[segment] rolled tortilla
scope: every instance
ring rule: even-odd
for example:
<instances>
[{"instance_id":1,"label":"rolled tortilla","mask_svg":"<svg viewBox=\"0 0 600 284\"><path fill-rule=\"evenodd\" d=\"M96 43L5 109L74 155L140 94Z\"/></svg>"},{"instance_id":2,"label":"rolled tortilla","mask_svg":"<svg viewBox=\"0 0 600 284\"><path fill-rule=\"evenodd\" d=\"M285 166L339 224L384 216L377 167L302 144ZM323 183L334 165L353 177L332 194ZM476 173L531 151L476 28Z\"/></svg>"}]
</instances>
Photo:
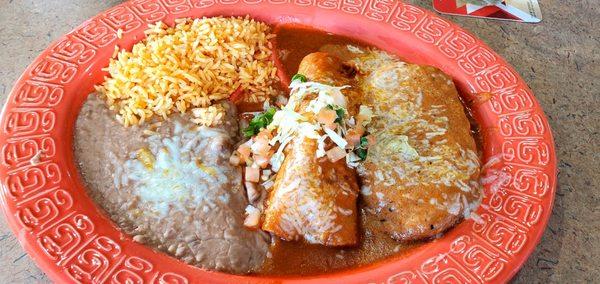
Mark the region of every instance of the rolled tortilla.
<instances>
[{"instance_id":1,"label":"rolled tortilla","mask_svg":"<svg viewBox=\"0 0 600 284\"><path fill-rule=\"evenodd\" d=\"M316 158L317 141L313 139L297 137L285 150L286 157L276 177L274 187L267 200L265 213L262 228L276 235L285 240L304 240L310 243L331 246L348 246L357 244L357 212L356 201L358 193L358 185L355 172L346 165L345 158L332 163L326 157ZM305 57L299 66L299 73L305 75L308 80L335 86L347 85L350 81L343 72L343 67L339 59L323 53L314 53ZM349 102L348 112L352 113L356 108L350 99L355 97L352 91L345 88L344 92ZM302 112L311 96L299 106L298 112Z\"/></svg>"},{"instance_id":2,"label":"rolled tortilla","mask_svg":"<svg viewBox=\"0 0 600 284\"><path fill-rule=\"evenodd\" d=\"M369 145L368 157L357 169L361 182L365 212L378 218L378 230L386 233L396 240L411 241L432 237L445 231L470 214L478 205L481 195L479 180L480 174L480 164L475 142L471 133L470 124L452 79L436 67L406 63L383 52L342 45L326 45L321 50L335 55L346 63L355 66L359 74L356 79L363 95L360 103L372 107L375 117L367 129L376 139L375 145Z\"/></svg>"}]
</instances>

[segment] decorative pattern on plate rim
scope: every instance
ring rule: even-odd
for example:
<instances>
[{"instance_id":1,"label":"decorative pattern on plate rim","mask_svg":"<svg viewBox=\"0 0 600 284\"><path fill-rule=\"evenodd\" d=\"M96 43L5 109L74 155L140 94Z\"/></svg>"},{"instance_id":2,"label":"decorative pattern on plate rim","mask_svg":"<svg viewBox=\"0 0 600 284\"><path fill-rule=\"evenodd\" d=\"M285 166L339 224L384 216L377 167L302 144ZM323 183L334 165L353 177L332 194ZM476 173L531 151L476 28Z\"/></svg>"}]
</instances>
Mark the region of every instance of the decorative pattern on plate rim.
<instances>
[{"instance_id":1,"label":"decorative pattern on plate rim","mask_svg":"<svg viewBox=\"0 0 600 284\"><path fill-rule=\"evenodd\" d=\"M108 57L102 57L103 50L113 50L115 44L120 44L116 31L121 30L131 43L138 39L133 35L149 23L181 16L202 16L210 9L227 11L233 7L239 10L281 6L290 9L313 9L332 10L386 24L427 46L451 61L466 78L463 83L471 93L493 93L490 100L474 107L476 118L484 127L486 142L485 157L502 157L492 169L506 177L498 190L490 191L478 213L484 221L480 223L466 221L440 239L428 245L428 251L420 256L374 265L366 271L340 273L313 279L330 280L334 277L347 277L351 281L368 281L394 283L496 282L510 279L532 251L540 237L551 212L556 180L556 161L551 131L540 107L522 79L497 55L477 39L457 26L422 9L402 2L387 0L134 0L112 8L89 20L56 42L32 63L15 85L5 107L0 125L0 169L1 195L8 222L24 247L52 279L82 283L94 282L183 283L200 281L267 280L207 272L185 265L133 242L129 237L121 234L93 205L72 173L73 169L68 130L64 127L75 120L66 110L81 81L92 75L89 68Z\"/></svg>"}]
</instances>

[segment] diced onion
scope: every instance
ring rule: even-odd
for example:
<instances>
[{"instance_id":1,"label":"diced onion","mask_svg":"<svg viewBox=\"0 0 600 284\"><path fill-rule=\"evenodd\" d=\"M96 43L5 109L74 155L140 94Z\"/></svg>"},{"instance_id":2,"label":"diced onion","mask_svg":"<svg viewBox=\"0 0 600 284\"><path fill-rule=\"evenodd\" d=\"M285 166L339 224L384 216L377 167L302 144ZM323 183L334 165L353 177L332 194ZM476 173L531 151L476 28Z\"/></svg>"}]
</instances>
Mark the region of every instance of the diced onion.
<instances>
[{"instance_id":1,"label":"diced onion","mask_svg":"<svg viewBox=\"0 0 600 284\"><path fill-rule=\"evenodd\" d=\"M268 170L263 170L263 175L270 176L272 173L272 171L267 169Z\"/></svg>"},{"instance_id":2,"label":"diced onion","mask_svg":"<svg viewBox=\"0 0 600 284\"><path fill-rule=\"evenodd\" d=\"M235 153L233 153L230 157L229 161L231 165L237 166L240 165L241 161L239 156Z\"/></svg>"},{"instance_id":3,"label":"diced onion","mask_svg":"<svg viewBox=\"0 0 600 284\"><path fill-rule=\"evenodd\" d=\"M348 143L347 142L344 138L335 132L327 128L323 128L325 132L334 143L341 148L344 149Z\"/></svg>"},{"instance_id":4,"label":"diced onion","mask_svg":"<svg viewBox=\"0 0 600 284\"><path fill-rule=\"evenodd\" d=\"M285 155L281 152L277 152L272 156L270 161L272 166L271 168L274 172L278 172L285 157Z\"/></svg>"},{"instance_id":5,"label":"diced onion","mask_svg":"<svg viewBox=\"0 0 600 284\"><path fill-rule=\"evenodd\" d=\"M272 186L273 188L274 182L273 180L268 180L266 181L262 184L263 187L268 190L268 188L269 190Z\"/></svg>"},{"instance_id":6,"label":"diced onion","mask_svg":"<svg viewBox=\"0 0 600 284\"><path fill-rule=\"evenodd\" d=\"M254 183L246 181L244 184L246 189L248 200L251 203L255 201L260 197L260 193L257 188L257 185Z\"/></svg>"},{"instance_id":7,"label":"diced onion","mask_svg":"<svg viewBox=\"0 0 600 284\"><path fill-rule=\"evenodd\" d=\"M355 154L354 152L350 152L346 157L346 162L349 167L356 167L362 159Z\"/></svg>"},{"instance_id":8,"label":"diced onion","mask_svg":"<svg viewBox=\"0 0 600 284\"><path fill-rule=\"evenodd\" d=\"M239 159L234 156L230 158L232 164L236 164L238 159L245 161L247 165L252 166L245 169L246 182L258 183L261 178L261 169L269 169L275 172L279 170L284 159L283 151L289 143L295 139L310 139L317 140L316 157L327 156L329 160L335 162L346 157L348 166L355 167L362 160L354 153L346 153L347 149L352 149L361 144L361 138L365 133L365 126L372 120L373 112L368 106L360 106L357 117L344 117L338 122L339 107L347 115L347 99L341 91L351 86L336 87L315 82L304 82L300 80L293 80L290 85L290 97L286 104L274 113L272 122L252 139L238 147ZM327 137L335 144L331 150L325 151ZM317 95L306 104L304 102L308 95ZM270 180L269 174L263 173L262 181Z\"/></svg>"},{"instance_id":9,"label":"diced onion","mask_svg":"<svg viewBox=\"0 0 600 284\"><path fill-rule=\"evenodd\" d=\"M340 106L346 109L347 103L345 96L339 91L336 92L334 92L330 95L333 97L334 104Z\"/></svg>"},{"instance_id":10,"label":"diced onion","mask_svg":"<svg viewBox=\"0 0 600 284\"><path fill-rule=\"evenodd\" d=\"M248 205L245 209L246 217L244 221L244 226L251 228L258 228L258 226L260 222L260 217L261 213L258 209L251 205Z\"/></svg>"},{"instance_id":11,"label":"diced onion","mask_svg":"<svg viewBox=\"0 0 600 284\"><path fill-rule=\"evenodd\" d=\"M324 135L317 139L317 146L316 157L318 158L322 157L326 155L325 148L325 141L327 137L328 136Z\"/></svg>"}]
</instances>

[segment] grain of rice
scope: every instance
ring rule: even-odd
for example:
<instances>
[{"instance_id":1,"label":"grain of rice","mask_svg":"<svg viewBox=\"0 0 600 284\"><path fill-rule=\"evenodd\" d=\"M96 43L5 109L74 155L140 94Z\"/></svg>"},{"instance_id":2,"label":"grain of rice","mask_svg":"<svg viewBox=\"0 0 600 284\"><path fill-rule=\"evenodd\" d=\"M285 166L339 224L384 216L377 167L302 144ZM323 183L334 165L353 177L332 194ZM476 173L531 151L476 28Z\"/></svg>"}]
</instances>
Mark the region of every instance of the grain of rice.
<instances>
[{"instance_id":1,"label":"grain of rice","mask_svg":"<svg viewBox=\"0 0 600 284\"><path fill-rule=\"evenodd\" d=\"M119 52L119 46L117 45L116 44L112 55L111 58L116 58ZM108 71L108 69L105 70ZM104 69L103 70L104 72Z\"/></svg>"},{"instance_id":2,"label":"grain of rice","mask_svg":"<svg viewBox=\"0 0 600 284\"><path fill-rule=\"evenodd\" d=\"M170 27L160 21L150 26L145 32L147 39L134 45L131 52L121 50L115 58L111 60L107 69L110 75L96 89L106 101L110 109L118 111L118 120L126 126L141 124L156 117L165 119L174 111L183 113L192 108L207 108L215 101L227 98L240 87L245 92L244 101L259 102L275 97L279 92L277 88L276 68L271 60L272 48L270 41L274 36L268 25L246 17L215 17L196 19L177 19L175 27ZM197 120L201 123L213 122L219 113L207 109Z\"/></svg>"},{"instance_id":3,"label":"grain of rice","mask_svg":"<svg viewBox=\"0 0 600 284\"><path fill-rule=\"evenodd\" d=\"M203 107L197 108L192 109L192 113L194 117L190 120L197 124L207 126L207 127L216 126L222 123L226 112L226 110L222 105L218 104L216 105L212 105L207 107Z\"/></svg>"}]
</instances>

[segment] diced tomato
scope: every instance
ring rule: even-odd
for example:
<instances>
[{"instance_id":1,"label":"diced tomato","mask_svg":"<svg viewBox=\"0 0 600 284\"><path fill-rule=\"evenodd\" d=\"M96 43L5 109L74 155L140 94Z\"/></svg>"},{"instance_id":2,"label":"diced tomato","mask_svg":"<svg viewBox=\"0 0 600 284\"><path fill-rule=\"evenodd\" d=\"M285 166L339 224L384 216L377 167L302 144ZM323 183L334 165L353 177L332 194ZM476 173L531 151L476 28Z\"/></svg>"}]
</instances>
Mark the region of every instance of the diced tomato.
<instances>
[{"instance_id":1,"label":"diced tomato","mask_svg":"<svg viewBox=\"0 0 600 284\"><path fill-rule=\"evenodd\" d=\"M247 160L250 156L251 152L251 148L245 143L239 146L237 150L242 161L243 160Z\"/></svg>"},{"instance_id":2,"label":"diced tomato","mask_svg":"<svg viewBox=\"0 0 600 284\"><path fill-rule=\"evenodd\" d=\"M360 124L357 124L355 128L354 127L354 131L360 135L361 137L363 136L365 132L365 128Z\"/></svg>"},{"instance_id":3,"label":"diced tomato","mask_svg":"<svg viewBox=\"0 0 600 284\"><path fill-rule=\"evenodd\" d=\"M245 177L246 181L258 183L260 179L260 169L251 167L246 167L245 170Z\"/></svg>"},{"instance_id":4,"label":"diced tomato","mask_svg":"<svg viewBox=\"0 0 600 284\"><path fill-rule=\"evenodd\" d=\"M268 165L270 160L271 159L267 157L262 155L255 155L254 158L254 162L262 169L266 168Z\"/></svg>"},{"instance_id":5,"label":"diced tomato","mask_svg":"<svg viewBox=\"0 0 600 284\"><path fill-rule=\"evenodd\" d=\"M245 92L243 90L240 85L230 96L229 99L232 103L236 104L240 102L241 101L243 97Z\"/></svg>"},{"instance_id":6,"label":"diced tomato","mask_svg":"<svg viewBox=\"0 0 600 284\"><path fill-rule=\"evenodd\" d=\"M360 138L361 138L360 134L356 133L356 131L351 130L346 134L345 138L349 145L354 147L360 143Z\"/></svg>"},{"instance_id":7,"label":"diced tomato","mask_svg":"<svg viewBox=\"0 0 600 284\"><path fill-rule=\"evenodd\" d=\"M337 118L337 114L336 111L330 109L324 108L320 110L317 116L318 123L319 122L323 124L332 124L335 120Z\"/></svg>"},{"instance_id":8,"label":"diced tomato","mask_svg":"<svg viewBox=\"0 0 600 284\"><path fill-rule=\"evenodd\" d=\"M258 138L264 139L268 141L269 140L273 137L272 132L273 131L266 129L264 129L260 131L256 136Z\"/></svg>"},{"instance_id":9,"label":"diced tomato","mask_svg":"<svg viewBox=\"0 0 600 284\"><path fill-rule=\"evenodd\" d=\"M258 136L254 138L254 142L251 147L252 153L256 155L266 155L272 147L269 144L269 142L264 136L258 137Z\"/></svg>"},{"instance_id":10,"label":"diced tomato","mask_svg":"<svg viewBox=\"0 0 600 284\"><path fill-rule=\"evenodd\" d=\"M337 128L337 124L335 123L332 123L324 125L324 127L329 129L331 130L335 130Z\"/></svg>"},{"instance_id":11,"label":"diced tomato","mask_svg":"<svg viewBox=\"0 0 600 284\"><path fill-rule=\"evenodd\" d=\"M343 149L337 146L332 148L326 152L328 158L331 162L335 162L345 157L346 155L346 151Z\"/></svg>"}]
</instances>

